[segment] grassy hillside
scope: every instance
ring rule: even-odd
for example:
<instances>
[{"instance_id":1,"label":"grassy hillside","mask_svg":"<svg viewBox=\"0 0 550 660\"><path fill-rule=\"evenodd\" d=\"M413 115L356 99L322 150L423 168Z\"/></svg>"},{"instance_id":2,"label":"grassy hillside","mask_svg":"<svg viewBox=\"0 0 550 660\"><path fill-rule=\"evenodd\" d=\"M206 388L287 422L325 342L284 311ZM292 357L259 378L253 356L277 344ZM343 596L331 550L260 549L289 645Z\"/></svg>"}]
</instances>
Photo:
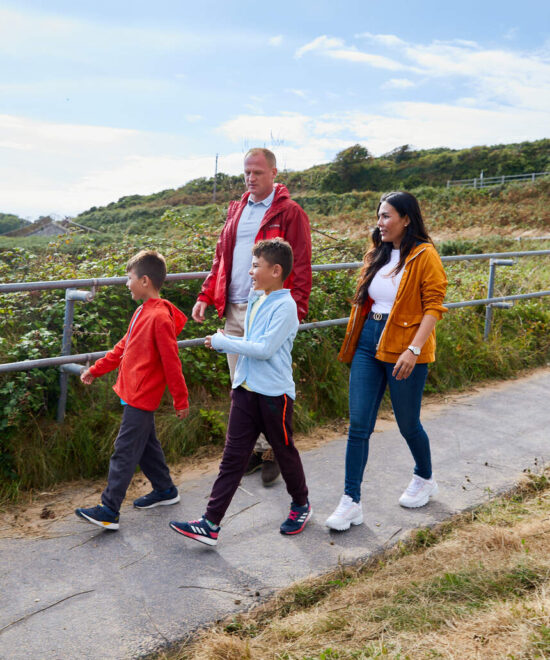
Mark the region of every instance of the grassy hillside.
<instances>
[{"instance_id":1,"label":"grassy hillside","mask_svg":"<svg viewBox=\"0 0 550 660\"><path fill-rule=\"evenodd\" d=\"M66 423L60 427L54 422L59 376L55 368L0 375L0 498L16 498L21 490L46 487L56 481L104 474L120 418L119 405L110 388L115 376L103 378L87 389L72 377ZM129 214L125 220L107 222L104 233L56 238L0 239L0 278L3 282L122 275L127 258L144 247L156 247L166 256L170 272L207 270L211 263L215 242L225 219L225 205L157 208L154 214L139 217L128 208L115 211ZM438 328L438 359L431 371L426 391L439 392L467 386L484 378L506 378L527 367L550 361L550 301L543 299L518 304L511 310L496 310L494 331L488 343L482 342L484 307L449 312ZM541 181L499 189L462 191L424 187L416 190L428 222L443 254L517 249L516 234L550 234L550 180ZM158 432L170 461L193 453L204 446L223 443L229 382L224 357L201 348L180 351L191 394L191 416L183 423L176 420L167 397L158 414ZM334 359L344 328L298 334L293 355L298 393L295 420L297 430L305 430L330 419L347 416L347 367ZM302 195L301 202L311 216L313 232L313 257L315 264L359 260L364 252L379 193L362 193ZM0 297L0 361L7 362L57 355L60 351L64 306L63 291L8 294ZM85 352L110 348L123 334L134 306L124 286L101 289L93 302L76 306L72 352ZM354 273L341 271L315 274L308 321L346 316L354 286ZM497 294L549 289L550 267L548 260L528 258L497 276ZM487 263L464 263L449 265L449 301L485 296L487 281ZM201 283L197 281L166 285L164 295L189 315ZM203 336L221 325L212 315L202 327L190 320L180 338ZM524 248L538 249L550 243L536 242Z\"/></svg>"},{"instance_id":2,"label":"grassy hillside","mask_svg":"<svg viewBox=\"0 0 550 660\"><path fill-rule=\"evenodd\" d=\"M372 158L364 148L356 145L339 153L333 162L310 168L301 172L281 172L278 180L287 185L294 196L302 196L305 204L307 199L320 193L333 193L340 194L354 190L386 191L393 189L409 189L421 186L443 187L448 179L476 178L483 169L486 176L550 171L550 139L532 142L457 150L447 149L413 150L406 145L378 158ZM136 195L127 196L104 207L93 207L78 216L77 221L95 228L106 228L113 224L140 222L161 216L169 208L211 204L214 179L198 178L175 190L166 190L148 196ZM239 197L244 188L243 177L219 174L217 181L217 201L223 203Z\"/></svg>"}]
</instances>

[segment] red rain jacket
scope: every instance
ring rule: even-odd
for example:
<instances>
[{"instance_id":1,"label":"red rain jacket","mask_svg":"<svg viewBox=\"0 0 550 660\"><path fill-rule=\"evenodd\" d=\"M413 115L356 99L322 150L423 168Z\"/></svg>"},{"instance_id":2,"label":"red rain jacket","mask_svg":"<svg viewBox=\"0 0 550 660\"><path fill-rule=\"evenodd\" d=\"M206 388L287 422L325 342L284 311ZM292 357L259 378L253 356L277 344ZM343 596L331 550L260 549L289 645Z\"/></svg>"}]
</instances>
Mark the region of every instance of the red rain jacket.
<instances>
[{"instance_id":1,"label":"red rain jacket","mask_svg":"<svg viewBox=\"0 0 550 660\"><path fill-rule=\"evenodd\" d=\"M294 257L294 264L292 272L285 282L284 287L289 288L297 306L299 319L303 320L307 314L312 281L311 266L311 236L308 216L298 204L290 199L288 189L283 184L276 184L273 202L266 212L255 240L261 240L282 237L292 246ZM247 203L250 193L246 192L239 201L234 201L230 203L225 224L217 242L215 255L210 273L204 282L198 300L206 302L210 305L215 305L220 318L224 315L231 276L233 254L236 238L238 222Z\"/></svg>"},{"instance_id":2,"label":"red rain jacket","mask_svg":"<svg viewBox=\"0 0 550 660\"><path fill-rule=\"evenodd\" d=\"M175 410L188 409L188 392L182 370L176 338L183 328L187 320L186 316L169 301L158 298L151 298L135 311L126 334L104 357L99 359L90 369L92 376L97 377L119 368L118 377L113 389L123 401L132 406L143 410L152 411L157 410L167 384L173 398Z\"/></svg>"}]
</instances>

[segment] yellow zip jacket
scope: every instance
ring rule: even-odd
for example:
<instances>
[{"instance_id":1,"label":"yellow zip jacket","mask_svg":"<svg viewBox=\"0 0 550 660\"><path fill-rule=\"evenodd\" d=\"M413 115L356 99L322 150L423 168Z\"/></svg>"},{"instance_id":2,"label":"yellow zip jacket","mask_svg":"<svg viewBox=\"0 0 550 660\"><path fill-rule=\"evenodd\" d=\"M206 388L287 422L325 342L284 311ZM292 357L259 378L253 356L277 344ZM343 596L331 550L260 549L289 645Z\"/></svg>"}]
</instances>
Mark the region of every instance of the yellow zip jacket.
<instances>
[{"instance_id":1,"label":"yellow zip jacket","mask_svg":"<svg viewBox=\"0 0 550 660\"><path fill-rule=\"evenodd\" d=\"M424 315L429 314L440 320L447 309L443 304L447 286L447 279L438 252L431 243L421 243L411 250L406 260L396 297L377 348L376 358L385 362L396 363L400 355L412 342ZM341 362L351 362L365 321L373 302L370 298L362 305L353 304L344 340L338 358ZM416 363L427 363L435 360L435 349L436 343L435 328L424 345Z\"/></svg>"}]
</instances>

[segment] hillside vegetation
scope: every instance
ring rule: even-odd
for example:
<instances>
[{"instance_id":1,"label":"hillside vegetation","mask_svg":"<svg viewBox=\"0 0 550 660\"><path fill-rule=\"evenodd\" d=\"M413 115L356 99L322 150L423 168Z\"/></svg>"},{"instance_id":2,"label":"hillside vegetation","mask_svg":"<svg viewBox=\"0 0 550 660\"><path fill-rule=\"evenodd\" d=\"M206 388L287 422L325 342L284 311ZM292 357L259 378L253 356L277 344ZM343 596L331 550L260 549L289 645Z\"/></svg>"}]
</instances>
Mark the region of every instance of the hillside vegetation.
<instances>
[{"instance_id":1,"label":"hillside vegetation","mask_svg":"<svg viewBox=\"0 0 550 660\"><path fill-rule=\"evenodd\" d=\"M483 146L460 150L446 149L414 150L408 145L404 145L383 156L374 159L363 146L355 145L338 153L333 162L313 167L301 172L281 171L277 180L288 186L292 196L303 196L307 199L320 193L333 193L340 194L353 191L387 191L393 189L410 189L422 186L442 187L447 180L478 177L482 169L486 176L495 176L550 171L550 139L505 145ZM126 196L104 207L94 207L78 216L78 222L91 227L105 229L112 223L138 222L157 217L170 208L212 203L214 178L197 178L177 189L171 189L148 195L137 195ZM222 174L217 175L217 201L222 203L239 197L243 190L243 177Z\"/></svg>"},{"instance_id":2,"label":"hillside vegetation","mask_svg":"<svg viewBox=\"0 0 550 660\"><path fill-rule=\"evenodd\" d=\"M72 376L65 425L54 423L60 378L56 368L4 374L0 376L0 498L16 499L21 492L48 486L62 480L104 475L120 419L120 406L111 389L114 373L86 388ZM155 247L165 255L170 272L200 271L210 269L215 243L225 219L226 205L162 206L118 204L88 213L88 222L103 230L101 234L73 234L52 240L41 238L0 238L0 279L5 282L124 275L126 261L141 248ZM430 371L427 392L443 392L489 378L507 378L524 369L550 361L550 302L547 298L525 301L509 310L497 310L490 342L483 343L484 307L450 311L438 327L438 360ZM424 187L413 190L420 200L429 227L442 254L514 250L519 247L515 236L550 234L550 179L540 179L536 183L472 190ZM229 380L224 356L196 347L179 352L191 395L191 416L183 423L176 419L166 396L157 416L157 430L170 462L223 442L228 405ZM307 430L326 421L347 416L348 367L334 360L344 329L339 327L298 334L293 355L298 395L295 416L296 430ZM313 262L326 263L360 260L367 244L379 195L377 191L343 193L308 193L297 197L310 216L313 232ZM43 291L0 296L0 362L8 362L59 355L64 311L64 291ZM76 303L72 352L77 353L108 349L123 335L135 305L123 286L100 289L92 303ZM308 321L347 316L354 283L353 271L315 273ZM549 289L550 276L549 259L524 258L497 276L496 295ZM486 297L487 262L462 262L448 265L448 301ZM167 284L163 294L189 315L200 286L200 281ZM210 316L202 327L190 320L180 338L203 336L221 326L217 317ZM522 249L537 249L550 245L550 241L521 244Z\"/></svg>"},{"instance_id":3,"label":"hillside vegetation","mask_svg":"<svg viewBox=\"0 0 550 660\"><path fill-rule=\"evenodd\" d=\"M0 235L14 230L19 229L29 224L29 222L13 214L4 213L0 213Z\"/></svg>"}]
</instances>

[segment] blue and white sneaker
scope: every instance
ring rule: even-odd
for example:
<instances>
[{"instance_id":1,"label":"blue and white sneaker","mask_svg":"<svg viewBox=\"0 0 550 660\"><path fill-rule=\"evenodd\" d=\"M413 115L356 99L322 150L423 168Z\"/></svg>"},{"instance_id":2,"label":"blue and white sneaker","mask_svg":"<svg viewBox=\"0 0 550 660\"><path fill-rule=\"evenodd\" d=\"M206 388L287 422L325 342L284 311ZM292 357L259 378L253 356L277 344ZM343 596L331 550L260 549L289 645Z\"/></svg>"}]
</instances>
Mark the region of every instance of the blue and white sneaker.
<instances>
[{"instance_id":1,"label":"blue and white sneaker","mask_svg":"<svg viewBox=\"0 0 550 660\"><path fill-rule=\"evenodd\" d=\"M305 527L312 514L312 509L308 500L304 506L297 506L293 501L291 504L289 515L286 521L282 523L280 530L281 534L288 535L292 535L300 533Z\"/></svg>"},{"instance_id":2,"label":"blue and white sneaker","mask_svg":"<svg viewBox=\"0 0 550 660\"><path fill-rule=\"evenodd\" d=\"M108 530L115 531L119 529L119 514L112 511L109 507L100 504L92 508L79 508L75 509L75 514L86 521Z\"/></svg>"},{"instance_id":3,"label":"blue and white sneaker","mask_svg":"<svg viewBox=\"0 0 550 660\"><path fill-rule=\"evenodd\" d=\"M161 491L154 490L147 494L133 501L133 505L135 508L142 509L153 508L157 506L174 504L180 501L178 490L174 485L168 489Z\"/></svg>"},{"instance_id":4,"label":"blue and white sneaker","mask_svg":"<svg viewBox=\"0 0 550 660\"><path fill-rule=\"evenodd\" d=\"M214 546L217 544L220 527L211 525L204 516L199 520L184 522L170 522L169 525L173 530L187 537L207 545Z\"/></svg>"}]
</instances>

